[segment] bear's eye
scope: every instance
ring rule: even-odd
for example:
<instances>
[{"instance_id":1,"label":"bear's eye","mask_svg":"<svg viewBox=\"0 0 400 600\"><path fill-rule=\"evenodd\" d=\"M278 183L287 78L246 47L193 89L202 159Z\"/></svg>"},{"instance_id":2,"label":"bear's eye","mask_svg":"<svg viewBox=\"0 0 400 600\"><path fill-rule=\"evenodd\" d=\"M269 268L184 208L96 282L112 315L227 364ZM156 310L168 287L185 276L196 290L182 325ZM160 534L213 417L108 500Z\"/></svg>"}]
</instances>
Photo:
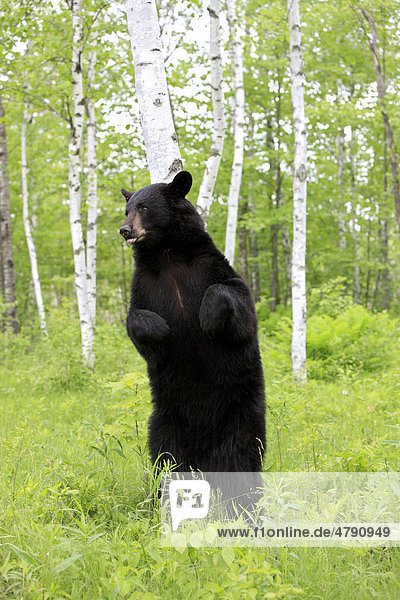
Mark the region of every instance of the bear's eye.
<instances>
[{"instance_id":1,"label":"bear's eye","mask_svg":"<svg viewBox=\"0 0 400 600\"><path fill-rule=\"evenodd\" d=\"M142 212L147 210L147 206L140 204L141 205L137 205L137 208L139 212Z\"/></svg>"}]
</instances>

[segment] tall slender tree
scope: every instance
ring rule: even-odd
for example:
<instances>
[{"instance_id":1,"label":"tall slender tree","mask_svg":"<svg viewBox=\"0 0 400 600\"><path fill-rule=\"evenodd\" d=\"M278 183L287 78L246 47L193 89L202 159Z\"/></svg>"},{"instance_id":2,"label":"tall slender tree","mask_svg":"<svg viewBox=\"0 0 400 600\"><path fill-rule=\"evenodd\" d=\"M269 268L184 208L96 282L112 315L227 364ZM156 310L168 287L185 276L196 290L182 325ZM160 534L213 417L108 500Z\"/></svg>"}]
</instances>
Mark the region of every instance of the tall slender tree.
<instances>
[{"instance_id":1,"label":"tall slender tree","mask_svg":"<svg viewBox=\"0 0 400 600\"><path fill-rule=\"evenodd\" d=\"M8 154L5 115L1 95L0 97L0 233L2 265L7 322L11 327L15 333L19 333L19 325L17 317L16 294L16 285L13 252L10 200L10 190L8 170Z\"/></svg>"},{"instance_id":2,"label":"tall slender tree","mask_svg":"<svg viewBox=\"0 0 400 600\"><path fill-rule=\"evenodd\" d=\"M287 6L288 12L290 43L290 62L292 86L291 85L294 137L293 199L293 243L292 266L292 340L291 351L293 372L298 381L305 381L307 376L306 371L306 334L307 316L306 293L306 209L307 187L307 154L306 131L304 99L304 79L302 59L301 31L299 9L299 0L288 0Z\"/></svg>"},{"instance_id":3,"label":"tall slender tree","mask_svg":"<svg viewBox=\"0 0 400 600\"><path fill-rule=\"evenodd\" d=\"M245 97L243 79L243 55L241 33L236 8L236 0L227 0L227 13L230 30L231 47L234 63L233 67L234 71L233 79L235 92L234 111L234 152L232 170L228 198L228 211L226 228L225 247L225 255L233 266L235 255L236 236L239 200L243 166L244 143Z\"/></svg>"},{"instance_id":4,"label":"tall slender tree","mask_svg":"<svg viewBox=\"0 0 400 600\"><path fill-rule=\"evenodd\" d=\"M338 219L339 241L339 249L344 250L346 246L346 223L344 215L345 191L344 179L345 159L345 144L344 129L340 127L337 137L338 159Z\"/></svg>"},{"instance_id":5,"label":"tall slender tree","mask_svg":"<svg viewBox=\"0 0 400 600\"><path fill-rule=\"evenodd\" d=\"M380 108L385 129L386 137L389 150L389 160L391 168L392 178L392 189L394 200L399 236L400 234L400 190L398 168L398 155L393 131L389 117L386 101L386 86L381 66L378 50L378 39L375 21L372 14L362 7L361 10L362 14L369 25L371 34L368 41L373 61L377 85Z\"/></svg>"},{"instance_id":6,"label":"tall slender tree","mask_svg":"<svg viewBox=\"0 0 400 600\"><path fill-rule=\"evenodd\" d=\"M243 218L248 211L247 203L243 204L239 207L239 214L238 237L238 271L241 277L246 281L248 281L248 269L247 234L247 230L242 221Z\"/></svg>"},{"instance_id":7,"label":"tall slender tree","mask_svg":"<svg viewBox=\"0 0 400 600\"><path fill-rule=\"evenodd\" d=\"M256 231L251 226L249 229L249 244L250 266L250 286L255 301L259 302L261 293L260 288L260 274L259 255L257 237ZM248 202L249 213L254 217L255 213L255 203L250 184L250 192Z\"/></svg>"},{"instance_id":8,"label":"tall slender tree","mask_svg":"<svg viewBox=\"0 0 400 600\"><path fill-rule=\"evenodd\" d=\"M81 0L71 0L72 27L73 31L72 60L73 112L71 116L69 150L69 190L70 212L70 225L75 267L75 285L81 328L82 351L85 363L92 369L94 365L94 335L93 324L89 308L87 284L87 267L81 215L81 160L80 155L83 133L85 110L85 101L83 87L82 57L84 40L83 33L83 16Z\"/></svg>"},{"instance_id":9,"label":"tall slender tree","mask_svg":"<svg viewBox=\"0 0 400 600\"><path fill-rule=\"evenodd\" d=\"M87 119L87 165L88 171L87 204L88 208L87 217L87 283L88 305L92 325L94 328L96 313L96 275L97 253L97 151L96 128L96 120L94 104L91 94L91 89L95 75L96 53L93 49L89 54L88 63L87 78L88 82L85 99Z\"/></svg>"},{"instance_id":10,"label":"tall slender tree","mask_svg":"<svg viewBox=\"0 0 400 600\"><path fill-rule=\"evenodd\" d=\"M26 148L27 130L27 126L29 122L29 107L25 101L21 130L21 178L23 209L23 222L26 240L29 254L31 269L31 274L39 317L40 326L44 334L47 336L45 312L39 275L37 259L36 248L32 233L30 221L29 206L28 175L27 153Z\"/></svg>"},{"instance_id":11,"label":"tall slender tree","mask_svg":"<svg viewBox=\"0 0 400 600\"><path fill-rule=\"evenodd\" d=\"M388 263L389 243L389 230L388 207L388 185L387 176L388 172L387 157L387 145L386 132L384 132L384 194L383 207L381 207L383 213L383 217L381 223L382 251L383 276L384 294L384 306L385 310L389 310L390 306L390 296L389 273Z\"/></svg>"},{"instance_id":12,"label":"tall slender tree","mask_svg":"<svg viewBox=\"0 0 400 600\"><path fill-rule=\"evenodd\" d=\"M135 72L135 87L139 103L139 109L145 144L147 160L152 183L171 181L176 173L182 170L183 166L178 143L178 139L175 129L168 90L159 22L155 0L127 0L125 4Z\"/></svg>"},{"instance_id":13,"label":"tall slender tree","mask_svg":"<svg viewBox=\"0 0 400 600\"><path fill-rule=\"evenodd\" d=\"M353 250L353 263L354 267L353 286L353 299L355 303L359 302L361 288L360 281L359 243L357 232L357 219L356 208L357 204L356 191L356 178L353 147L354 145L354 133L352 129L350 144L350 165L351 187L351 215L350 228Z\"/></svg>"},{"instance_id":14,"label":"tall slender tree","mask_svg":"<svg viewBox=\"0 0 400 600\"><path fill-rule=\"evenodd\" d=\"M210 58L211 86L213 113L213 129L209 157L207 161L199 192L197 203L197 208L202 216L205 223L207 225L212 196L221 160L223 150L226 127L224 104L224 96L222 86L223 79L222 66L222 60L220 42L220 22L221 0L210 0L210 5L208 9L210 16Z\"/></svg>"}]
</instances>

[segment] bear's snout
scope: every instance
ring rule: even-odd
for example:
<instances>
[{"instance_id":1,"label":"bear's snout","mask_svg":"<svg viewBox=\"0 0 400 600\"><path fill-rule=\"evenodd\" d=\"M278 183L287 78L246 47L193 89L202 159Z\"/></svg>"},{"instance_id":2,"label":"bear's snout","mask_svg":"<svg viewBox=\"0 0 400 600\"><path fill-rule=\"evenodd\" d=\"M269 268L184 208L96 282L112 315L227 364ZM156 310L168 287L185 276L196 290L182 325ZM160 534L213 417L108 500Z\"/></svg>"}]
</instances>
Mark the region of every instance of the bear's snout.
<instances>
[{"instance_id":1,"label":"bear's snout","mask_svg":"<svg viewBox=\"0 0 400 600\"><path fill-rule=\"evenodd\" d=\"M120 229L119 232L124 238L126 240L132 237L132 232L131 228L127 225L123 225Z\"/></svg>"}]
</instances>

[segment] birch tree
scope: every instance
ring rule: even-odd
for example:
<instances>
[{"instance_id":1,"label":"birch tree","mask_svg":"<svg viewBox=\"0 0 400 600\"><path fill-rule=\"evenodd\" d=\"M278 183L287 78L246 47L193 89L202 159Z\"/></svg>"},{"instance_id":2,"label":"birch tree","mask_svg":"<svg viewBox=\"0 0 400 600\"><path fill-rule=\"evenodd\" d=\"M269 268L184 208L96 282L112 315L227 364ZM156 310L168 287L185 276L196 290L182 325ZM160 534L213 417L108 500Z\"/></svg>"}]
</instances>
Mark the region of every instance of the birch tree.
<instances>
[{"instance_id":1,"label":"birch tree","mask_svg":"<svg viewBox=\"0 0 400 600\"><path fill-rule=\"evenodd\" d=\"M159 22L155 0L126 0L125 4L135 72L135 87L139 104L139 109L145 144L147 160L152 183L165 182L171 181L176 173L182 170L183 166L173 119L167 84Z\"/></svg>"},{"instance_id":2,"label":"birch tree","mask_svg":"<svg viewBox=\"0 0 400 600\"><path fill-rule=\"evenodd\" d=\"M94 353L93 348L94 334L88 299L86 257L81 218L81 172L80 151L82 143L85 109L85 102L83 88L82 59L83 45L83 17L81 0L71 0L72 26L73 31L72 62L73 110L71 117L71 128L69 146L69 190L70 212L70 226L74 256L75 276L75 286L80 320L81 332L82 351L85 363L92 369L94 365Z\"/></svg>"},{"instance_id":3,"label":"birch tree","mask_svg":"<svg viewBox=\"0 0 400 600\"><path fill-rule=\"evenodd\" d=\"M95 73L96 57L96 53L93 49L89 54L87 75L88 83L86 102L87 126L87 158L88 178L87 201L88 210L87 219L87 283L88 305L92 328L95 324L96 310L96 274L97 252L97 154L96 131L96 123L94 103L90 94L90 89L93 83Z\"/></svg>"},{"instance_id":4,"label":"birch tree","mask_svg":"<svg viewBox=\"0 0 400 600\"><path fill-rule=\"evenodd\" d=\"M236 4L235 0L227 0L227 13L231 37L231 49L234 60L234 77L233 77L235 96L234 111L234 152L230 186L228 196L228 209L225 244L225 255L232 266L234 262L239 199L243 165L244 141L245 97L243 79L243 60L242 45L239 24L236 11Z\"/></svg>"},{"instance_id":5,"label":"birch tree","mask_svg":"<svg viewBox=\"0 0 400 600\"><path fill-rule=\"evenodd\" d=\"M289 27L290 47L291 89L294 133L293 205L293 235L292 258L292 338L291 351L293 372L298 381L306 381L306 324L307 320L305 263L306 259L306 206L307 184L306 154L307 150L304 99L304 78L302 62L301 32L299 10L299 0L287 0Z\"/></svg>"},{"instance_id":6,"label":"birch tree","mask_svg":"<svg viewBox=\"0 0 400 600\"><path fill-rule=\"evenodd\" d=\"M28 173L26 145L26 139L27 125L29 121L29 111L27 103L25 102L21 130L21 178L23 209L23 223L30 261L31 270L31 274L39 317L40 326L44 334L47 336L45 312L38 269L36 249L31 229L29 210Z\"/></svg>"},{"instance_id":7,"label":"birch tree","mask_svg":"<svg viewBox=\"0 0 400 600\"><path fill-rule=\"evenodd\" d=\"M208 9L210 17L210 60L211 86L213 113L213 129L209 157L207 161L203 178L200 187L197 203L197 208L207 226L212 197L213 192L218 173L223 150L225 136L226 126L224 103L224 96L222 86L223 79L221 50L220 43L220 22L221 0L210 0L210 5Z\"/></svg>"},{"instance_id":8,"label":"birch tree","mask_svg":"<svg viewBox=\"0 0 400 600\"><path fill-rule=\"evenodd\" d=\"M2 265L4 288L4 293L6 305L6 313L7 321L15 333L19 333L19 325L17 317L16 296L16 288L12 239L10 200L10 189L8 171L8 154L6 128L4 119L5 115L1 95L0 97L0 237L2 253Z\"/></svg>"}]
</instances>

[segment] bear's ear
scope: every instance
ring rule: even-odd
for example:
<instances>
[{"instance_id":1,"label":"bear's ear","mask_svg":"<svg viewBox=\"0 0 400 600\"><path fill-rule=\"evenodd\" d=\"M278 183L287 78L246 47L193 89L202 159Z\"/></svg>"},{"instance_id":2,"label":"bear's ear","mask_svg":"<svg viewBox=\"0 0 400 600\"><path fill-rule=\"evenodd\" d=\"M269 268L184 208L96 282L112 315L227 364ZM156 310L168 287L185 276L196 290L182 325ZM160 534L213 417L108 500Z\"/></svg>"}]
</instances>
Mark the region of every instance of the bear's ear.
<instances>
[{"instance_id":1,"label":"bear's ear","mask_svg":"<svg viewBox=\"0 0 400 600\"><path fill-rule=\"evenodd\" d=\"M129 191L123 188L122 187L121 192L125 198L128 203L129 198L130 199L134 192Z\"/></svg>"},{"instance_id":2,"label":"bear's ear","mask_svg":"<svg viewBox=\"0 0 400 600\"><path fill-rule=\"evenodd\" d=\"M187 171L181 171L176 174L172 182L168 184L167 189L170 196L174 198L185 198L186 194L190 191L192 184L192 178L191 174Z\"/></svg>"}]
</instances>

